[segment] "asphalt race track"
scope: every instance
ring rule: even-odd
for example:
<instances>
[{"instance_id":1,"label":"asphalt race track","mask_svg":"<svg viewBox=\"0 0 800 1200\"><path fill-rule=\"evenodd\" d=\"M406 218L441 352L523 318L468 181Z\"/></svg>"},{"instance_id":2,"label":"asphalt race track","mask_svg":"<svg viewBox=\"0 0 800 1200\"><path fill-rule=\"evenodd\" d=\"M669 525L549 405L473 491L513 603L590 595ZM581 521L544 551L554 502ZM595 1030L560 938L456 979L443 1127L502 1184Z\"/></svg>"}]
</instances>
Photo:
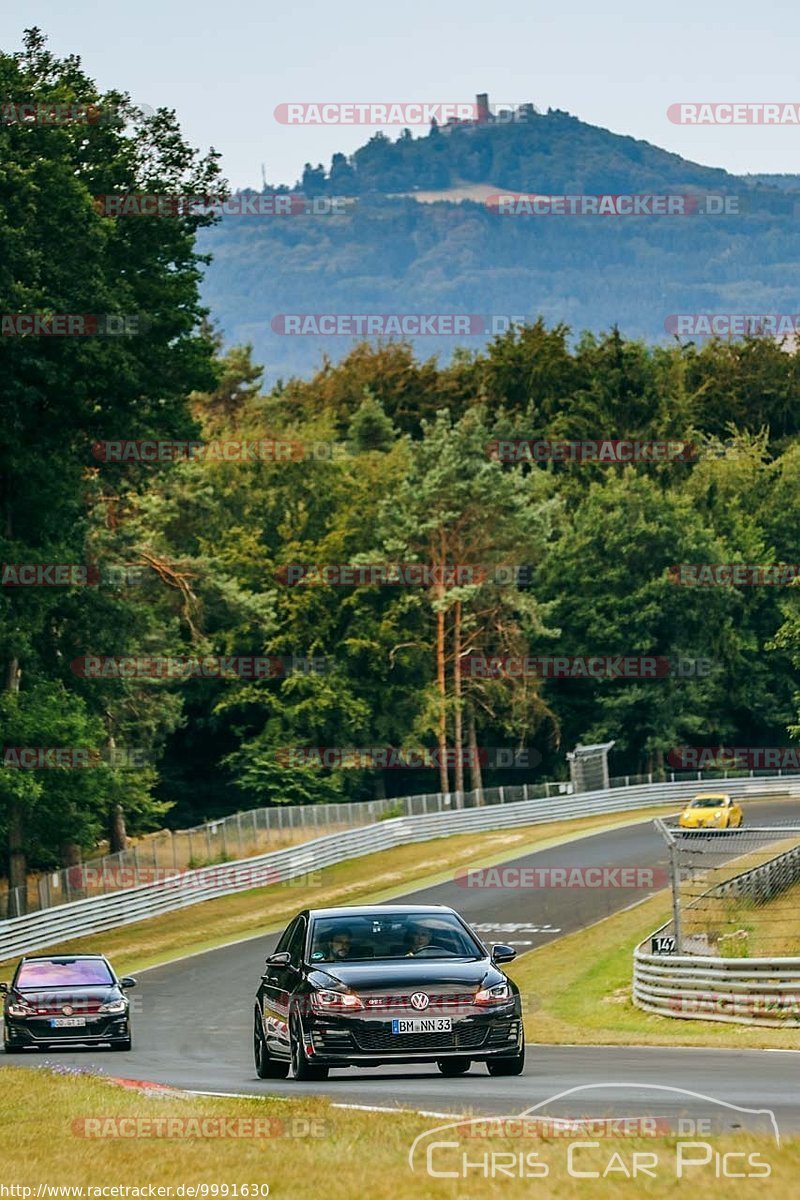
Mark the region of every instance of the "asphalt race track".
<instances>
[{"instance_id":1,"label":"asphalt race track","mask_svg":"<svg viewBox=\"0 0 800 1200\"><path fill-rule=\"evenodd\" d=\"M296 1084L293 1080L260 1081L254 1073L251 1044L253 999L265 958L278 940L276 935L252 939L141 972L134 1007L134 1050L122 1056L95 1050L60 1050L43 1055L0 1056L0 1065L35 1066L54 1061L209 1092L283 1095L327 1094L338 1103L419 1109L434 1114L474 1112L518 1114L571 1089L583 1089L536 1110L540 1115L712 1116L716 1128L769 1128L763 1115L742 1113L736 1107L773 1110L781 1133L800 1130L800 1051L550 1046L529 1043L525 1073L517 1078L491 1078L480 1063L463 1077L444 1080L434 1065L333 1071L325 1083ZM450 904L475 926L484 942L510 942L522 952L599 920L665 886L666 846L650 821L590 836L505 863L504 867L610 866L656 867L654 889L550 889L466 887L452 881L409 894L403 900ZM746 825L800 820L800 806L794 801L745 802ZM525 997L528 1033L535 1040L535 997ZM710 1097L711 1101L687 1097L685 1089Z\"/></svg>"}]
</instances>

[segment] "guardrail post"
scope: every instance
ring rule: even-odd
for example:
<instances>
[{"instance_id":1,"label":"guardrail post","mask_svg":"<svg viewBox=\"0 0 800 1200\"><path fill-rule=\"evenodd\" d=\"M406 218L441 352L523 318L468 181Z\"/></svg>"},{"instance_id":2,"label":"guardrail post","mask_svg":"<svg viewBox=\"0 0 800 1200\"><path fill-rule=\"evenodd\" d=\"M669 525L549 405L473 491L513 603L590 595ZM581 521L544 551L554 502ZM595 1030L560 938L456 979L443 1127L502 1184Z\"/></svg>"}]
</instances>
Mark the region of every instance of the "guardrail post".
<instances>
[{"instance_id":1,"label":"guardrail post","mask_svg":"<svg viewBox=\"0 0 800 1200\"><path fill-rule=\"evenodd\" d=\"M670 869L673 897L673 919L676 955L682 954L682 931L680 901L680 881L677 846L673 839L670 843Z\"/></svg>"}]
</instances>

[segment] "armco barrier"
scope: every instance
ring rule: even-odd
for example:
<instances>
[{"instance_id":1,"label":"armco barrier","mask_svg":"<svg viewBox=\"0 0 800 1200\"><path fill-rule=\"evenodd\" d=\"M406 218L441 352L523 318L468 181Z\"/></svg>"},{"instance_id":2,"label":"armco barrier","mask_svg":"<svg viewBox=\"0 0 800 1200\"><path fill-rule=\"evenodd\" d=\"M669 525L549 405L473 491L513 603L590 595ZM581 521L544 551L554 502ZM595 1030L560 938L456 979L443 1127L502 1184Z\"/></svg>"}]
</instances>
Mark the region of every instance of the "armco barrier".
<instances>
[{"instance_id":1,"label":"armco barrier","mask_svg":"<svg viewBox=\"0 0 800 1200\"><path fill-rule=\"evenodd\" d=\"M649 806L676 804L698 790L697 780L670 783L638 785L577 794L395 818L317 838L298 846L224 864L177 873L171 878L109 894L62 905L0 922L0 960L76 938L146 919L227 894L244 891L271 882L288 881L339 862L411 842L420 842L452 834L513 827L606 813L612 814ZM781 777L765 779L744 778L725 780L725 790L736 795L800 795L800 780Z\"/></svg>"},{"instance_id":2,"label":"armco barrier","mask_svg":"<svg viewBox=\"0 0 800 1200\"><path fill-rule=\"evenodd\" d=\"M777 1027L800 1027L800 958L745 959L674 955L654 955L644 952L644 942L634 951L633 1002L643 1010L660 1016Z\"/></svg>"},{"instance_id":3,"label":"armco barrier","mask_svg":"<svg viewBox=\"0 0 800 1200\"><path fill-rule=\"evenodd\" d=\"M695 955L654 955L643 948L655 937L674 932L672 920L647 937L634 951L632 1000L644 1011L667 1017L789 1028L800 1026L800 957L751 958L729 958ZM793 848L756 867L738 874L710 889L704 896L751 896L758 902L768 901L795 884L800 876L800 848Z\"/></svg>"}]
</instances>

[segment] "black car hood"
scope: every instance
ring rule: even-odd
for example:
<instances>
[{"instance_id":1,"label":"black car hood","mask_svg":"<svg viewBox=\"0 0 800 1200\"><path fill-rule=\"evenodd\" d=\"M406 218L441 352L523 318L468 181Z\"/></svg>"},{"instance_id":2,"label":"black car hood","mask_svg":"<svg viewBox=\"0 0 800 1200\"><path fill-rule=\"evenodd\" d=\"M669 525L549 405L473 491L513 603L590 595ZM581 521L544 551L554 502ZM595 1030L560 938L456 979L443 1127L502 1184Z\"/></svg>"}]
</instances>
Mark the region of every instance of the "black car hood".
<instances>
[{"instance_id":1,"label":"black car hood","mask_svg":"<svg viewBox=\"0 0 800 1200\"><path fill-rule=\"evenodd\" d=\"M427 989L478 988L489 976L489 985L501 982L504 977L488 958L477 960L444 960L419 957L396 960L372 960L312 965L311 980L317 987L331 986L331 980L352 989L405 989L418 987Z\"/></svg>"}]
</instances>

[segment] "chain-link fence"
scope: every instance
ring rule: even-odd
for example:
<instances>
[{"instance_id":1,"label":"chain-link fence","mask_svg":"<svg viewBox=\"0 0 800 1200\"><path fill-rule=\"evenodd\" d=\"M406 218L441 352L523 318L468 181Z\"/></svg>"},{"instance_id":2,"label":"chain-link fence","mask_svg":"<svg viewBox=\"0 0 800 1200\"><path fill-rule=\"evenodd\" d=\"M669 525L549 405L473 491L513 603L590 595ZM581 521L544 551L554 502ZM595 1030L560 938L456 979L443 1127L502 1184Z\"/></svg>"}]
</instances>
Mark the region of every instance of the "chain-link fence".
<instances>
[{"instance_id":1,"label":"chain-link fence","mask_svg":"<svg viewBox=\"0 0 800 1200\"><path fill-rule=\"evenodd\" d=\"M655 822L668 842L673 890L673 921L659 933L652 951L658 953L709 956L723 958L772 958L800 956L800 824L779 824L759 827L682 829L662 821Z\"/></svg>"}]
</instances>

